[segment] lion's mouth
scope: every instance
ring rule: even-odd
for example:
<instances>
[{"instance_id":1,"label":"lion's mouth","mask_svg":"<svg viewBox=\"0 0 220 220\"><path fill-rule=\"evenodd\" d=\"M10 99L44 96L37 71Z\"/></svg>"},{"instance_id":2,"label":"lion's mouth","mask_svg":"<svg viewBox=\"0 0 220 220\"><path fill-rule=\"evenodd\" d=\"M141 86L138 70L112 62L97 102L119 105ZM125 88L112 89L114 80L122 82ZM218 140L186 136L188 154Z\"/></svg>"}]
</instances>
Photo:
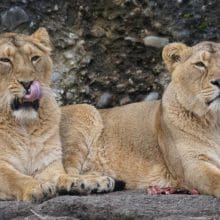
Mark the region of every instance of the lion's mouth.
<instances>
[{"instance_id":1,"label":"lion's mouth","mask_svg":"<svg viewBox=\"0 0 220 220\"><path fill-rule=\"evenodd\" d=\"M22 100L23 99L14 98L14 99L11 104L11 109L14 111L16 111L23 108L24 109L29 109L31 108L37 111L38 111L39 107L39 99L35 100L31 102Z\"/></svg>"},{"instance_id":2,"label":"lion's mouth","mask_svg":"<svg viewBox=\"0 0 220 220\"><path fill-rule=\"evenodd\" d=\"M213 99L207 102L208 105L212 104L212 103L220 98L220 94Z\"/></svg>"},{"instance_id":3,"label":"lion's mouth","mask_svg":"<svg viewBox=\"0 0 220 220\"><path fill-rule=\"evenodd\" d=\"M11 109L15 111L20 109L23 108L25 109L32 108L37 111L39 107L39 101L41 97L42 94L41 87L40 83L37 81L33 81L30 86L27 90L25 95L21 98L15 97L12 102L11 105Z\"/></svg>"}]
</instances>

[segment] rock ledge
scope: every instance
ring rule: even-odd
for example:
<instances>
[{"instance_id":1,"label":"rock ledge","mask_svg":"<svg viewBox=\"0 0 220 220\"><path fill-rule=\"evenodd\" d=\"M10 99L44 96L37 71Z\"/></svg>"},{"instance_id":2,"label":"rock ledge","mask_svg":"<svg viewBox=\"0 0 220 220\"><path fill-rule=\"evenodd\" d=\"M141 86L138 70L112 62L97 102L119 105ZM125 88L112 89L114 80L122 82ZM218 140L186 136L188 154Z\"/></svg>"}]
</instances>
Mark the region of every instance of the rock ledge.
<instances>
[{"instance_id":1,"label":"rock ledge","mask_svg":"<svg viewBox=\"0 0 220 220\"><path fill-rule=\"evenodd\" d=\"M84 196L62 196L51 199L40 204L33 204L21 202L5 201L0 201L0 219L17 219L15 220L23 219L27 220L50 219L66 220L85 219L87 220L92 219L112 220L110 219L147 219L172 220L176 219L180 220L184 220L188 219L193 220L209 220L213 219L215 220L220 219L220 200L211 196L197 195L169 195L151 196L147 195L142 191L124 191L122 192L116 192L108 194Z\"/></svg>"}]
</instances>

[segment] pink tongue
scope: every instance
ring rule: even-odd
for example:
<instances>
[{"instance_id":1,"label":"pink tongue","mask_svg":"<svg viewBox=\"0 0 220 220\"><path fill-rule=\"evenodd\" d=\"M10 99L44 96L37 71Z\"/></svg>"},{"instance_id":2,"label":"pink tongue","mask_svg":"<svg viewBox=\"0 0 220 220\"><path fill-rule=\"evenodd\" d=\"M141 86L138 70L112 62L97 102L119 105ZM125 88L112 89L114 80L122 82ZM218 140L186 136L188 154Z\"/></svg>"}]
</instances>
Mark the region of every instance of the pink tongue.
<instances>
[{"instance_id":1,"label":"pink tongue","mask_svg":"<svg viewBox=\"0 0 220 220\"><path fill-rule=\"evenodd\" d=\"M30 87L28 91L29 91L29 94L27 94L24 96L24 100L27 101L31 102L36 100L40 98L41 96L41 87L39 82L37 81L33 81L33 82Z\"/></svg>"}]
</instances>

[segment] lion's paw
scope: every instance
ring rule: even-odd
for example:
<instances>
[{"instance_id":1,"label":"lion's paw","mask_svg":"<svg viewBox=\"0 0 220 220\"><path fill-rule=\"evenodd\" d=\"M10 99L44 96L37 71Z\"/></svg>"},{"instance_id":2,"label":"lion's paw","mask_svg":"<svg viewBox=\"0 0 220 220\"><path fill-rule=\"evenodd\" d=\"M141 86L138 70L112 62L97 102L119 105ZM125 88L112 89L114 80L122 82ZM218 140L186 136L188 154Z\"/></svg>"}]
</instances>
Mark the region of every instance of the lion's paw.
<instances>
[{"instance_id":1,"label":"lion's paw","mask_svg":"<svg viewBox=\"0 0 220 220\"><path fill-rule=\"evenodd\" d=\"M83 179L81 180L80 184L80 188L89 192L90 193L103 193L112 192L114 189L115 184L115 180L113 178L106 176L101 176L99 177L94 177Z\"/></svg>"},{"instance_id":2,"label":"lion's paw","mask_svg":"<svg viewBox=\"0 0 220 220\"><path fill-rule=\"evenodd\" d=\"M18 197L17 199L21 201L32 202L40 202L44 200L45 196L40 184L34 184L29 185L26 185L24 190L23 191Z\"/></svg>"},{"instance_id":3,"label":"lion's paw","mask_svg":"<svg viewBox=\"0 0 220 220\"><path fill-rule=\"evenodd\" d=\"M80 194L101 193L105 193L114 191L116 187L118 190L118 183L120 182L120 186L121 185L125 186L125 184L122 184L122 181L115 181L113 178L106 176L86 175L82 175L80 176L74 177L68 176L68 181L66 177L64 179L60 178L59 185L60 185L59 190L58 190L60 194ZM117 187L116 185L117 182Z\"/></svg>"},{"instance_id":4,"label":"lion's paw","mask_svg":"<svg viewBox=\"0 0 220 220\"><path fill-rule=\"evenodd\" d=\"M24 188L21 193L16 197L18 197L17 199L21 201L36 202L41 202L53 197L54 196L56 195L56 184L50 182L40 183L36 181L32 181L25 184L24 183Z\"/></svg>"},{"instance_id":5,"label":"lion's paw","mask_svg":"<svg viewBox=\"0 0 220 220\"><path fill-rule=\"evenodd\" d=\"M41 187L43 191L44 197L48 199L51 198L56 195L57 190L56 188L56 184L52 182L44 182L46 183L43 183L42 182Z\"/></svg>"}]
</instances>

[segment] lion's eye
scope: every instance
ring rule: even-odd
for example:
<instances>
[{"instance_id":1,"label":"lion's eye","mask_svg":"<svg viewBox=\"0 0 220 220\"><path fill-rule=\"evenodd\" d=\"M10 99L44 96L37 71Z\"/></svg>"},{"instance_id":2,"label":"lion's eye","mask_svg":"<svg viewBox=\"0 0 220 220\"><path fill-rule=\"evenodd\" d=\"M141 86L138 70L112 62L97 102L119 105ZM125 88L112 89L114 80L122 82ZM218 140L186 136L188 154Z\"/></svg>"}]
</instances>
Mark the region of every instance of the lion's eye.
<instances>
[{"instance_id":1,"label":"lion's eye","mask_svg":"<svg viewBox=\"0 0 220 220\"><path fill-rule=\"evenodd\" d=\"M206 67L204 63L200 61L201 62L196 62L195 65L196 66L200 68L205 68Z\"/></svg>"},{"instance_id":2,"label":"lion's eye","mask_svg":"<svg viewBox=\"0 0 220 220\"><path fill-rule=\"evenodd\" d=\"M1 59L0 57L0 61L6 63L10 63L11 62L9 58L5 57L2 57Z\"/></svg>"},{"instance_id":3,"label":"lion's eye","mask_svg":"<svg viewBox=\"0 0 220 220\"><path fill-rule=\"evenodd\" d=\"M37 62L40 58L40 56L34 56L31 58L31 62Z\"/></svg>"}]
</instances>

